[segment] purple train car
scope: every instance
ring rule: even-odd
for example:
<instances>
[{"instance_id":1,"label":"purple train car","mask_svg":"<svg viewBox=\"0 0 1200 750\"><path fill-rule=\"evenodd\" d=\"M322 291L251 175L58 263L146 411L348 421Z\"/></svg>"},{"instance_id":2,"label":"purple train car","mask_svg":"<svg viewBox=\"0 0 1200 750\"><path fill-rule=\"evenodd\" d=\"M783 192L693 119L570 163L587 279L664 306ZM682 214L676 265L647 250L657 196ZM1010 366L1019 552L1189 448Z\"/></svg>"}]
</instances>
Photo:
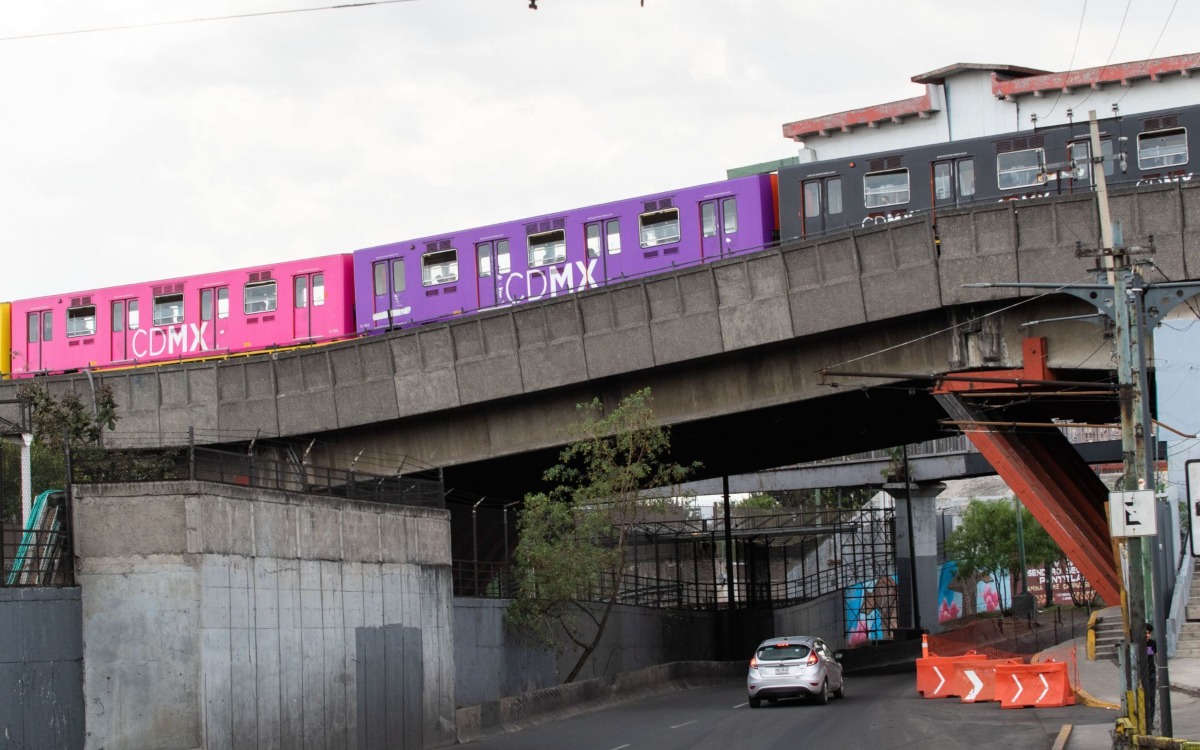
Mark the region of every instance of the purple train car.
<instances>
[{"instance_id":1,"label":"purple train car","mask_svg":"<svg viewBox=\"0 0 1200 750\"><path fill-rule=\"evenodd\" d=\"M756 175L440 235L387 244L353 252L357 332L379 332L499 307L551 298L619 281L706 262L767 247L777 236L775 177L771 175Z\"/></svg>"}]
</instances>

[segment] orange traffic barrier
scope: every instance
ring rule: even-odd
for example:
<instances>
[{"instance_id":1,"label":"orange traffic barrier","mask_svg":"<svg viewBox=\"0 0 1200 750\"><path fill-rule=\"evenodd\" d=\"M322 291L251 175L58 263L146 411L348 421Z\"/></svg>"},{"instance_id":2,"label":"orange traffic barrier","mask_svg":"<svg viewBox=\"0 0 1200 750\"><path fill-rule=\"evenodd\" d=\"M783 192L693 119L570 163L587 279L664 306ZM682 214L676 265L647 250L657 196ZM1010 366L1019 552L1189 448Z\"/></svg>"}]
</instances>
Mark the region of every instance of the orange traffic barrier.
<instances>
[{"instance_id":1,"label":"orange traffic barrier","mask_svg":"<svg viewBox=\"0 0 1200 750\"><path fill-rule=\"evenodd\" d=\"M995 693L1003 708L1038 707L1056 707L1074 704L1074 695L1071 687L1065 662L1048 661L1035 664L999 664L995 670Z\"/></svg>"},{"instance_id":2,"label":"orange traffic barrier","mask_svg":"<svg viewBox=\"0 0 1200 750\"><path fill-rule=\"evenodd\" d=\"M917 691L927 698L953 697L951 678L953 674L953 665L966 662L980 663L988 661L987 657L979 654L972 650L963 655L943 657L934 656L919 658L916 663L917 681Z\"/></svg>"},{"instance_id":3,"label":"orange traffic barrier","mask_svg":"<svg viewBox=\"0 0 1200 750\"><path fill-rule=\"evenodd\" d=\"M952 665L951 694L961 696L963 703L996 701L996 667L1002 664L1021 664L1021 659L1005 659L1003 660L989 660L985 662L959 662Z\"/></svg>"},{"instance_id":4,"label":"orange traffic barrier","mask_svg":"<svg viewBox=\"0 0 1200 750\"><path fill-rule=\"evenodd\" d=\"M922 658L926 658L929 657L928 640L928 633L922 633Z\"/></svg>"}]
</instances>

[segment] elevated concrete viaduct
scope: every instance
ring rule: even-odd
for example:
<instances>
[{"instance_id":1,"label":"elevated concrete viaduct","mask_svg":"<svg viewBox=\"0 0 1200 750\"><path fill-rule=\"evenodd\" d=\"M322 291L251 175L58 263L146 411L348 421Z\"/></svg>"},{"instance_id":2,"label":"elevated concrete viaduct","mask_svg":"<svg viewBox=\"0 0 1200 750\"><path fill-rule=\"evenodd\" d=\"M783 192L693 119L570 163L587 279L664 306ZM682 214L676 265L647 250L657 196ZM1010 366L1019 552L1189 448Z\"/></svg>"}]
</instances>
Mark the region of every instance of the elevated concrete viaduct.
<instances>
[{"instance_id":1,"label":"elevated concrete viaduct","mask_svg":"<svg viewBox=\"0 0 1200 750\"><path fill-rule=\"evenodd\" d=\"M557 299L379 337L277 355L53 379L53 387L86 391L98 380L113 386L123 410L113 444L183 444L191 426L201 442L244 442L255 436L320 437L308 460L343 467L362 455L408 457L445 469L446 487L515 500L537 486L576 415L575 405L597 397L610 404L636 388L652 387L657 414L672 427L677 459L702 462L701 479L932 438L944 432L946 413L928 390L935 376L954 371L1023 367L1022 342L1031 337L1045 339L1044 360L1036 364L1062 381L1112 382L1112 349L1102 324L1055 320L1094 312L1092 306L1064 294L964 287L974 281L1088 283L1094 260L1078 254L1100 244L1095 197L1087 194L978 206L915 217L824 239L785 243L779 248ZM1200 190L1186 182L1140 188L1112 195L1112 209L1129 245L1151 246L1157 272L1174 281L1200 277ZM1003 410L1003 420L1044 422L1053 418L1098 423L1116 421L1116 396L1025 399ZM1101 498L1075 499L1091 518L1079 528L1094 528ZM823 378L826 369L884 376ZM13 384L5 384L0 398L12 397Z\"/></svg>"}]
</instances>

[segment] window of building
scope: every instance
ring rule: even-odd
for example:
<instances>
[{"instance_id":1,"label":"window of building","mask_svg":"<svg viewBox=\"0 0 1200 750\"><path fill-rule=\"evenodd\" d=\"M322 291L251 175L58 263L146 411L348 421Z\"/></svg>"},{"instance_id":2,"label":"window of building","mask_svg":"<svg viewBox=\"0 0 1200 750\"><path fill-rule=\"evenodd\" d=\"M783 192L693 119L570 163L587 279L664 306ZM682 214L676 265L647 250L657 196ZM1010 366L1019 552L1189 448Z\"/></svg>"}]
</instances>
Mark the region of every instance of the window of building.
<instances>
[{"instance_id":1,"label":"window of building","mask_svg":"<svg viewBox=\"0 0 1200 750\"><path fill-rule=\"evenodd\" d=\"M184 319L184 299L182 293L154 296L153 317L153 326L161 326L182 323Z\"/></svg>"},{"instance_id":2,"label":"window of building","mask_svg":"<svg viewBox=\"0 0 1200 750\"><path fill-rule=\"evenodd\" d=\"M1141 170L1159 169L1187 164L1188 158L1188 151L1185 128L1175 128L1175 129L1146 132L1138 135L1138 165Z\"/></svg>"},{"instance_id":3,"label":"window of building","mask_svg":"<svg viewBox=\"0 0 1200 750\"><path fill-rule=\"evenodd\" d=\"M458 272L457 249L451 249L426 253L422 257L422 280L423 286L429 286L454 282L458 280Z\"/></svg>"},{"instance_id":4,"label":"window of building","mask_svg":"<svg viewBox=\"0 0 1200 750\"><path fill-rule=\"evenodd\" d=\"M271 281L249 283L244 286L244 313L248 315L265 313L274 311L277 307L277 283L273 280Z\"/></svg>"},{"instance_id":5,"label":"window of building","mask_svg":"<svg viewBox=\"0 0 1200 750\"><path fill-rule=\"evenodd\" d=\"M608 249L608 254L619 254L621 250L620 221L616 219L606 221L606 229Z\"/></svg>"},{"instance_id":6,"label":"window of building","mask_svg":"<svg viewBox=\"0 0 1200 750\"><path fill-rule=\"evenodd\" d=\"M560 263L566 260L565 231L560 229L546 232L528 235L528 263L530 268Z\"/></svg>"},{"instance_id":7,"label":"window of building","mask_svg":"<svg viewBox=\"0 0 1200 750\"><path fill-rule=\"evenodd\" d=\"M680 238L679 212L677 208L672 208L639 215L641 244L643 248L678 242Z\"/></svg>"},{"instance_id":8,"label":"window of building","mask_svg":"<svg viewBox=\"0 0 1200 750\"><path fill-rule=\"evenodd\" d=\"M1042 166L1045 162L1044 149L1038 148L997 154L997 170L998 188L1003 189L1011 189L1041 185L1046 181Z\"/></svg>"},{"instance_id":9,"label":"window of building","mask_svg":"<svg viewBox=\"0 0 1200 750\"><path fill-rule=\"evenodd\" d=\"M864 175L864 206L869 209L909 203L910 197L909 169L897 169L881 172L871 173Z\"/></svg>"},{"instance_id":10,"label":"window of building","mask_svg":"<svg viewBox=\"0 0 1200 750\"><path fill-rule=\"evenodd\" d=\"M705 202L701 204L702 217L702 237L713 237L717 236L716 211L715 205L711 202Z\"/></svg>"},{"instance_id":11,"label":"window of building","mask_svg":"<svg viewBox=\"0 0 1200 750\"><path fill-rule=\"evenodd\" d=\"M736 198L727 198L722 203L724 226L724 232L727 234L737 233L738 228L737 205Z\"/></svg>"},{"instance_id":12,"label":"window of building","mask_svg":"<svg viewBox=\"0 0 1200 750\"><path fill-rule=\"evenodd\" d=\"M843 210L842 193L842 182L840 178L832 179L826 181L827 199L827 210L830 215L840 214Z\"/></svg>"},{"instance_id":13,"label":"window of building","mask_svg":"<svg viewBox=\"0 0 1200 750\"><path fill-rule=\"evenodd\" d=\"M477 245L477 259L478 277L485 278L492 276L492 262L491 253L492 247L491 243L481 243Z\"/></svg>"},{"instance_id":14,"label":"window of building","mask_svg":"<svg viewBox=\"0 0 1200 750\"><path fill-rule=\"evenodd\" d=\"M958 162L958 188L960 197L970 197L974 195L976 191L975 184L975 172L973 159L963 159Z\"/></svg>"}]
</instances>

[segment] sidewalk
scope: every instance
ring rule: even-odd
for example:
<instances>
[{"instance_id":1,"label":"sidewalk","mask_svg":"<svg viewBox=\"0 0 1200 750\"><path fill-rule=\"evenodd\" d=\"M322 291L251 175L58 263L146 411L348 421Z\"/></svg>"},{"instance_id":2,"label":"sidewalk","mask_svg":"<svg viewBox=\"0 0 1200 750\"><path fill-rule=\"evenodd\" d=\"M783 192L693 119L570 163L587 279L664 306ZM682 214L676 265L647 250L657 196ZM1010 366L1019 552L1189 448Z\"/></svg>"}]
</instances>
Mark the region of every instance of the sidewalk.
<instances>
[{"instance_id":1,"label":"sidewalk","mask_svg":"<svg viewBox=\"0 0 1200 750\"><path fill-rule=\"evenodd\" d=\"M1064 655L1072 646L1076 648L1079 686L1076 692L1077 704L1113 709L1112 720L1104 724L1076 725L1072 726L1064 744L1054 746L1063 750L1093 750L1113 748L1112 732L1118 717L1121 703L1122 677L1119 667L1110 654L1098 654L1095 660L1087 660L1087 638L1083 636L1043 651L1038 656L1039 661L1054 659L1065 662ZM1168 659L1167 667L1171 691L1172 738L1200 742L1200 658ZM1114 616L1120 617L1118 608L1113 608ZM1161 718L1161 705L1157 710Z\"/></svg>"}]
</instances>

